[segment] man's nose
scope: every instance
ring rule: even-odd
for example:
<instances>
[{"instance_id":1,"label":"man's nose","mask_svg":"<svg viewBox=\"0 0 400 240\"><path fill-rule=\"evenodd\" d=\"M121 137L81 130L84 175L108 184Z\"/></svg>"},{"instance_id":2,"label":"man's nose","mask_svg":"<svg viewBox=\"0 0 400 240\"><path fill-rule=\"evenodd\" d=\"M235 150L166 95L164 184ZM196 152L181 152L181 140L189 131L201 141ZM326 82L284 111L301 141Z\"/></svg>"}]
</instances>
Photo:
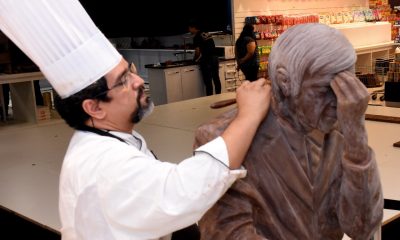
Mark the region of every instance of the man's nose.
<instances>
[{"instance_id":1,"label":"man's nose","mask_svg":"<svg viewBox=\"0 0 400 240\"><path fill-rule=\"evenodd\" d=\"M140 88L144 86L144 80L138 75L134 74L132 83L133 88L136 89Z\"/></svg>"}]
</instances>

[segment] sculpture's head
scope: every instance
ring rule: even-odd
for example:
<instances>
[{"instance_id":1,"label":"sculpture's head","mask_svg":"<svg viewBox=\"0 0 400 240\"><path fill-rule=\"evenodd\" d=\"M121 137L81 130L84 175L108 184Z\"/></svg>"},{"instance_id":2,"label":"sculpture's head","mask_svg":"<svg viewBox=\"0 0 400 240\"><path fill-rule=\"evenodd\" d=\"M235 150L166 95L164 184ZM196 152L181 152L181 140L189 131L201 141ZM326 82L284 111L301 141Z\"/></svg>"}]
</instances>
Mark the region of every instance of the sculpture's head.
<instances>
[{"instance_id":1,"label":"sculpture's head","mask_svg":"<svg viewBox=\"0 0 400 240\"><path fill-rule=\"evenodd\" d=\"M324 24L312 23L310 24L302 24L291 27L284 32L276 41L271 51L269 58L269 76L272 82L273 96L273 109L279 117L290 123L293 127L301 131L307 132L318 129L324 132L329 132L337 121L336 112L336 97L330 86L330 84L336 74L346 70L354 71L354 67L356 59L355 51L351 44L341 32Z\"/></svg>"}]
</instances>

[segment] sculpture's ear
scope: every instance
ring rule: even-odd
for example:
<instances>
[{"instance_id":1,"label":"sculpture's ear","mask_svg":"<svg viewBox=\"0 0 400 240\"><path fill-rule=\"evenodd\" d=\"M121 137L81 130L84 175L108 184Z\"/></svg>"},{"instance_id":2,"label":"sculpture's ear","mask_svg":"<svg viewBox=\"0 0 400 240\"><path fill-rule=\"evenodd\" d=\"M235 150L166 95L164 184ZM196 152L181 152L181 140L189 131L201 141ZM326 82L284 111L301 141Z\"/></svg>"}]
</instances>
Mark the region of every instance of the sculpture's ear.
<instances>
[{"instance_id":1,"label":"sculpture's ear","mask_svg":"<svg viewBox=\"0 0 400 240\"><path fill-rule=\"evenodd\" d=\"M290 95L291 87L290 80L288 72L285 67L281 66L278 66L277 69L277 82L280 89L282 93L285 97L288 97Z\"/></svg>"}]
</instances>

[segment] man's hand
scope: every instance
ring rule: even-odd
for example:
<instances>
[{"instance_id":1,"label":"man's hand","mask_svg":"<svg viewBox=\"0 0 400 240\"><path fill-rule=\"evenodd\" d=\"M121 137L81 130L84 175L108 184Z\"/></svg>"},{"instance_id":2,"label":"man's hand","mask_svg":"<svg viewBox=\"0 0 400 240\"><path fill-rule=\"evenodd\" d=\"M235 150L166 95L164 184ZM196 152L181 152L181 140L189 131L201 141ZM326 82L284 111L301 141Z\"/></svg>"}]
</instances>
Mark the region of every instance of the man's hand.
<instances>
[{"instance_id":1,"label":"man's hand","mask_svg":"<svg viewBox=\"0 0 400 240\"><path fill-rule=\"evenodd\" d=\"M239 168L244 160L245 155L248 150L252 140L256 133L257 129L261 122L265 117L268 111L271 99L271 87L265 79L260 79L254 82L244 81L236 91L237 111L237 115L222 134L222 135L227 147L229 159L229 166L231 169L235 169Z\"/></svg>"},{"instance_id":2,"label":"man's hand","mask_svg":"<svg viewBox=\"0 0 400 240\"><path fill-rule=\"evenodd\" d=\"M265 116L269 108L271 95L271 87L269 81L263 78L261 78L256 81L252 82L244 81L241 85L237 90L237 95L236 95L238 110L238 116L242 116L246 118L258 116L258 121L261 121Z\"/></svg>"}]
</instances>

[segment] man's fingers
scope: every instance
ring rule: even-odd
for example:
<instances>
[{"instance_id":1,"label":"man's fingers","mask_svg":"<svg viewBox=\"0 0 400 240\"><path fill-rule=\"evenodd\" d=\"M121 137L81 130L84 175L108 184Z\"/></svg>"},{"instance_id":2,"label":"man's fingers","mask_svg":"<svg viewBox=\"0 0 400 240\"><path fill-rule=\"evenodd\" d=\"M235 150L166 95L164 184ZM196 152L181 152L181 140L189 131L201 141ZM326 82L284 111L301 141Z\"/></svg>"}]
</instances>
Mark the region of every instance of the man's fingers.
<instances>
[{"instance_id":1,"label":"man's fingers","mask_svg":"<svg viewBox=\"0 0 400 240\"><path fill-rule=\"evenodd\" d=\"M259 78L259 79L255 81L255 83L261 86L264 86L266 84L266 80L263 78Z\"/></svg>"},{"instance_id":2,"label":"man's fingers","mask_svg":"<svg viewBox=\"0 0 400 240\"><path fill-rule=\"evenodd\" d=\"M247 80L243 81L241 85L241 86L245 87L247 86L251 87L252 86L259 87L263 86L267 84L266 80L263 78L261 78L255 81L251 82Z\"/></svg>"},{"instance_id":3,"label":"man's fingers","mask_svg":"<svg viewBox=\"0 0 400 240\"><path fill-rule=\"evenodd\" d=\"M263 78L259 78L259 79L255 81L254 80L255 84L262 86L269 85L271 85L271 81L267 79Z\"/></svg>"}]
</instances>

